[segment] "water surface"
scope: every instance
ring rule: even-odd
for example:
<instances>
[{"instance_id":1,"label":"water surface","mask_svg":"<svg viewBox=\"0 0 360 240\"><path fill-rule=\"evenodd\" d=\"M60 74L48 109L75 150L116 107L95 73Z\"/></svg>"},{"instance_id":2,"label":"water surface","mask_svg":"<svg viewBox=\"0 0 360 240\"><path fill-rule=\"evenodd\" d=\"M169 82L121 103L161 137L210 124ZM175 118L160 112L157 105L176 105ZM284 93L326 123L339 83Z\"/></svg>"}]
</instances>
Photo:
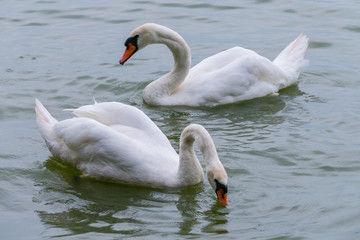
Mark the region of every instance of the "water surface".
<instances>
[{"instance_id":1,"label":"water surface","mask_svg":"<svg viewBox=\"0 0 360 240\"><path fill-rule=\"evenodd\" d=\"M165 1L105 1L101 2L79 1L69 3L55 0L35 1L4 0L0 11L1 57L0 100L0 239L145 239L190 239L195 238L220 239L360 239L360 126L359 64L360 48L360 23L357 19L360 13L360 4L356 1L253 1L219 1L177 3ZM190 123L203 124L213 137L220 157L229 175L229 206L225 208L218 204L212 189L207 182L179 189L147 188L76 179L77 170L51 157L37 129L34 110L34 99L38 97L57 119L70 118L70 114L61 110L91 103L94 97L99 101L118 101L133 105L143 110L165 132L176 150L182 129ZM193 65L206 57L236 45L252 49L272 60L292 40L301 32L310 36L310 45L306 57L311 63L300 76L298 85L283 90L277 95L214 108L152 107L143 103L141 96L145 86L171 69L172 59L170 52L163 46L154 45L139 52L124 66L117 64L124 50L123 43L132 29L145 22L155 22L173 28L183 36L191 48Z\"/></svg>"}]
</instances>

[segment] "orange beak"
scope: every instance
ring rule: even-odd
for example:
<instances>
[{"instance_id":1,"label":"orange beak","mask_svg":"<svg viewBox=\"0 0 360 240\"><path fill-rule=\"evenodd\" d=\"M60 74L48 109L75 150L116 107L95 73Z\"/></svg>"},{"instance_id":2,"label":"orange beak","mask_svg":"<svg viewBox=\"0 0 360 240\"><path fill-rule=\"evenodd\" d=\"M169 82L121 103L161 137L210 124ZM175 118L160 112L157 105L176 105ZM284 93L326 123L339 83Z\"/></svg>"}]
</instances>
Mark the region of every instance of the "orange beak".
<instances>
[{"instance_id":1,"label":"orange beak","mask_svg":"<svg viewBox=\"0 0 360 240\"><path fill-rule=\"evenodd\" d=\"M137 50L137 49L133 44L129 43L128 44L122 57L119 62L122 66Z\"/></svg>"},{"instance_id":2,"label":"orange beak","mask_svg":"<svg viewBox=\"0 0 360 240\"><path fill-rule=\"evenodd\" d=\"M217 190L216 193L219 200L221 204L225 205L226 206L228 204L227 193L226 194L222 188L221 188Z\"/></svg>"}]
</instances>

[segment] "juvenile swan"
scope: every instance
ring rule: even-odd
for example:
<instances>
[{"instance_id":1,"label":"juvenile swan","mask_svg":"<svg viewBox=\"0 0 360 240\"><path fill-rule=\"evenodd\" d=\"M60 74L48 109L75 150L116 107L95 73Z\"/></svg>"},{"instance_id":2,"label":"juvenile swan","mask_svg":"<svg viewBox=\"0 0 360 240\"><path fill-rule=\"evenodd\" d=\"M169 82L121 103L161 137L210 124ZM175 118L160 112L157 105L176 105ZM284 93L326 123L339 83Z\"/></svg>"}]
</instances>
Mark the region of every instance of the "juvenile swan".
<instances>
[{"instance_id":1,"label":"juvenile swan","mask_svg":"<svg viewBox=\"0 0 360 240\"><path fill-rule=\"evenodd\" d=\"M207 177L219 200L223 204L227 205L227 174L218 157L216 149L211 137L205 128L200 125L192 124L185 128L180 137L180 143L179 156L175 151L167 138L151 119L140 110L131 106L115 102L106 102L83 106L77 109L71 110L77 117L70 119L59 121L52 117L42 104L36 98L36 117L40 132L53 156L57 157L71 164L81 171L84 176L110 181L142 185L176 187L196 184L203 181L203 170L194 152L193 144L196 142L203 156L205 162Z\"/></svg>"},{"instance_id":2,"label":"juvenile swan","mask_svg":"<svg viewBox=\"0 0 360 240\"><path fill-rule=\"evenodd\" d=\"M287 87L297 82L300 72L300 68L308 62L303 58L308 45L308 38L304 35L300 35L292 42L272 61L259 55L253 51L240 47L234 47L214 55L205 59L191 69L191 56L189 47L183 38L176 32L166 27L152 23L147 23L133 30L125 43L126 49L119 63L124 64L134 53L150 44L158 43L166 45L172 52L174 59L174 66L172 71L149 84L144 90L143 94L143 98L145 102L151 105L177 105L200 106L211 106L231 103L244 100L261 97L271 94L277 93L279 89Z\"/></svg>"}]
</instances>

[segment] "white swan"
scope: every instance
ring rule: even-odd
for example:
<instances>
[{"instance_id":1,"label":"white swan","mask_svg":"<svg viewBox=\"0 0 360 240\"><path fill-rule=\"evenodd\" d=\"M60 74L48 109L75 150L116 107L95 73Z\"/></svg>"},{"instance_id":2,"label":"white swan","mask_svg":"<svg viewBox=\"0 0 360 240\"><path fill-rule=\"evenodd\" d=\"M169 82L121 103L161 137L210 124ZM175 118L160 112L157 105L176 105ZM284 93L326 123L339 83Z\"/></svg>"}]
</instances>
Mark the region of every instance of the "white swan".
<instances>
[{"instance_id":1,"label":"white swan","mask_svg":"<svg viewBox=\"0 0 360 240\"><path fill-rule=\"evenodd\" d=\"M83 175L98 179L142 185L175 187L195 184L203 181L203 170L194 152L193 143L196 142L203 155L205 163L208 181L216 193L221 203L227 204L227 174L218 157L216 149L211 137L205 128L200 125L192 124L185 128L180 137L180 143L179 156L175 151L166 137L158 127L153 123L151 119L140 110L134 107L120 103L112 102L96 103L92 105L83 106L77 109L71 110L77 117L58 122L36 98L36 117L40 132L53 156L57 157L71 164L81 171Z\"/></svg>"},{"instance_id":2,"label":"white swan","mask_svg":"<svg viewBox=\"0 0 360 240\"><path fill-rule=\"evenodd\" d=\"M123 56L120 60L120 64L124 64L136 51L145 47L150 44L157 43L165 44L172 52L174 59L174 66L171 72L149 84L144 90L143 97L144 101L151 105L177 105L200 106L211 106L236 102L264 96L275 93L280 89L287 87L297 82L301 67L305 65L304 55L308 45L308 39L305 35L301 35L288 45L272 62L266 58L259 55L253 51L239 47L234 47L207 58L192 68L190 70L191 60L190 50L184 39L176 32L166 27L156 24L148 23L134 29L125 43L126 49Z\"/></svg>"}]
</instances>

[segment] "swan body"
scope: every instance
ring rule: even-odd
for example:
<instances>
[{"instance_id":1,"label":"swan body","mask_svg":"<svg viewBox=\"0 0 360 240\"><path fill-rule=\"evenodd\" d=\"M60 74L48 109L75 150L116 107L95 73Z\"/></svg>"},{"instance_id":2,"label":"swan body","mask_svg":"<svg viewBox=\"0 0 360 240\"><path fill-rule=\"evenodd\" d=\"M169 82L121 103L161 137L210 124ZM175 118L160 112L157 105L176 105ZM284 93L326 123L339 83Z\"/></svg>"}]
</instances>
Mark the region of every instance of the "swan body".
<instances>
[{"instance_id":1,"label":"swan body","mask_svg":"<svg viewBox=\"0 0 360 240\"><path fill-rule=\"evenodd\" d=\"M179 155L175 151L166 137L147 115L137 108L117 102L96 103L71 110L77 117L60 121L54 119L37 98L36 101L36 117L40 132L52 155L70 163L82 172L83 176L115 182L152 186L176 187L195 184L203 181L203 170L194 152L193 143L196 142L203 155L208 179L222 204L227 204L227 174L218 157L213 141L205 128L200 125L192 124L185 128L181 135Z\"/></svg>"},{"instance_id":2,"label":"swan body","mask_svg":"<svg viewBox=\"0 0 360 240\"><path fill-rule=\"evenodd\" d=\"M308 62L303 58L308 45L308 38L304 35L300 35L281 52L273 62L268 59L263 57L251 50L240 47L234 47L209 57L205 59L190 69L191 63L191 56L190 49L184 39L176 32L166 27L152 23L147 23L133 30L125 43L126 49L124 54L120 60L120 64L124 64L134 53L150 44L158 43L166 45L172 52L174 59L174 66L172 71L149 84L144 90L143 98L146 103L153 105L177 105L200 106L211 106L231 103L265 96L271 94L277 93L279 89L287 87L297 82L301 67Z\"/></svg>"}]
</instances>

